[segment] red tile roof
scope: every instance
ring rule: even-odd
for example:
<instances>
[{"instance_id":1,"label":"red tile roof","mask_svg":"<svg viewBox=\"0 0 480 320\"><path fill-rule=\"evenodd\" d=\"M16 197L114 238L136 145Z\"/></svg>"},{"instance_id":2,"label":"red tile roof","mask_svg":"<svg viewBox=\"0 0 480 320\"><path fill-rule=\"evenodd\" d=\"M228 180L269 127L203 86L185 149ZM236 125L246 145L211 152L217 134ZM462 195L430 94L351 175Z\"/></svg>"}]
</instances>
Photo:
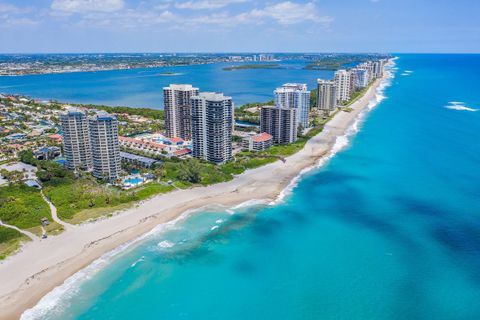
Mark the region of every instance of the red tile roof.
<instances>
[{"instance_id":1,"label":"red tile roof","mask_svg":"<svg viewBox=\"0 0 480 320\"><path fill-rule=\"evenodd\" d=\"M185 148L186 149L181 149L174 152L175 156L179 157L187 154L189 154L193 151L191 149Z\"/></svg>"},{"instance_id":2,"label":"red tile roof","mask_svg":"<svg viewBox=\"0 0 480 320\"><path fill-rule=\"evenodd\" d=\"M261 133L251 137L254 142L264 142L272 139L273 137L273 136L267 133Z\"/></svg>"},{"instance_id":3,"label":"red tile roof","mask_svg":"<svg viewBox=\"0 0 480 320\"><path fill-rule=\"evenodd\" d=\"M23 145L17 144L10 144L8 145L7 146L14 149L20 149L24 147Z\"/></svg>"},{"instance_id":4,"label":"red tile roof","mask_svg":"<svg viewBox=\"0 0 480 320\"><path fill-rule=\"evenodd\" d=\"M185 141L181 138L177 137L172 137L174 138L170 138L170 141L175 144L180 143L178 142L183 142Z\"/></svg>"},{"instance_id":5,"label":"red tile roof","mask_svg":"<svg viewBox=\"0 0 480 320\"><path fill-rule=\"evenodd\" d=\"M164 149L168 146L162 144L151 142L145 141L138 139L127 137L120 136L119 139L121 141L137 144L145 146L152 148L159 149Z\"/></svg>"},{"instance_id":6,"label":"red tile roof","mask_svg":"<svg viewBox=\"0 0 480 320\"><path fill-rule=\"evenodd\" d=\"M55 140L59 140L63 139L62 135L58 134L53 134L49 136L49 138Z\"/></svg>"}]
</instances>

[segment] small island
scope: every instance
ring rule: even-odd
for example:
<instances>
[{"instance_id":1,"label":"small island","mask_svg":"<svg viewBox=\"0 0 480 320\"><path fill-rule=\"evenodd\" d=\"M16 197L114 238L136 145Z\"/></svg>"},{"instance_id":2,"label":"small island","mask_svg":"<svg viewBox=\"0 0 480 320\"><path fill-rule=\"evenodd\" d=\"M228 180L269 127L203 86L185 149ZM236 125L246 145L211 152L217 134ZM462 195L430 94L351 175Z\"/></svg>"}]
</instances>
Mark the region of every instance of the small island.
<instances>
[{"instance_id":1,"label":"small island","mask_svg":"<svg viewBox=\"0 0 480 320\"><path fill-rule=\"evenodd\" d=\"M251 69L284 69L278 64L246 64L248 65L243 65L227 67L223 68L223 70L228 71L238 70Z\"/></svg>"}]
</instances>

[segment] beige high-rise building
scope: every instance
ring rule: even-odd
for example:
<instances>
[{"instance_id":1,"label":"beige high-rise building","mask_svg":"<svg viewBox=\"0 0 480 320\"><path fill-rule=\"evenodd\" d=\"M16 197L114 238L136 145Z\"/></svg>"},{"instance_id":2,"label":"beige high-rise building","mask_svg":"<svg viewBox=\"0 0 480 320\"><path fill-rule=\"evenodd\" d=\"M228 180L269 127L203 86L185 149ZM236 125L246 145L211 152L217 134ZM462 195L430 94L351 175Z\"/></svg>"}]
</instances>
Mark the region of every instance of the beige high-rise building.
<instances>
[{"instance_id":1,"label":"beige high-rise building","mask_svg":"<svg viewBox=\"0 0 480 320\"><path fill-rule=\"evenodd\" d=\"M92 167L92 156L89 131L89 126L87 114L86 112L75 108L71 108L60 115L60 119L63 136L63 146L66 163L66 167L71 170L81 169L84 170L90 170Z\"/></svg>"},{"instance_id":2,"label":"beige high-rise building","mask_svg":"<svg viewBox=\"0 0 480 320\"><path fill-rule=\"evenodd\" d=\"M334 111L337 105L337 89L334 81L318 79L317 81L318 85L317 90L317 108L322 111L326 114L328 114L333 111Z\"/></svg>"},{"instance_id":3,"label":"beige high-rise building","mask_svg":"<svg viewBox=\"0 0 480 320\"><path fill-rule=\"evenodd\" d=\"M89 118L90 138L92 151L93 165L93 176L100 179L111 180L115 180L120 176L121 168L121 161L118 134L118 121L115 117L105 112L98 112L96 115Z\"/></svg>"},{"instance_id":4,"label":"beige high-rise building","mask_svg":"<svg viewBox=\"0 0 480 320\"><path fill-rule=\"evenodd\" d=\"M221 164L226 162L232 158L232 136L234 120L234 107L231 97L225 96L221 93L209 92L203 92L196 96L191 96L191 103L192 147L192 153L194 157L207 160L216 164Z\"/></svg>"},{"instance_id":5,"label":"beige high-rise building","mask_svg":"<svg viewBox=\"0 0 480 320\"><path fill-rule=\"evenodd\" d=\"M186 140L191 140L191 108L190 97L198 95L200 89L195 88L188 84L172 84L168 87L163 87L164 99L164 107L165 117L166 135L171 138L175 137L179 137Z\"/></svg>"},{"instance_id":6,"label":"beige high-rise building","mask_svg":"<svg viewBox=\"0 0 480 320\"><path fill-rule=\"evenodd\" d=\"M337 92L336 93L337 98L337 102L346 101L350 99L352 92L353 88L352 73L347 70L339 70L335 72L334 80L336 87Z\"/></svg>"}]
</instances>

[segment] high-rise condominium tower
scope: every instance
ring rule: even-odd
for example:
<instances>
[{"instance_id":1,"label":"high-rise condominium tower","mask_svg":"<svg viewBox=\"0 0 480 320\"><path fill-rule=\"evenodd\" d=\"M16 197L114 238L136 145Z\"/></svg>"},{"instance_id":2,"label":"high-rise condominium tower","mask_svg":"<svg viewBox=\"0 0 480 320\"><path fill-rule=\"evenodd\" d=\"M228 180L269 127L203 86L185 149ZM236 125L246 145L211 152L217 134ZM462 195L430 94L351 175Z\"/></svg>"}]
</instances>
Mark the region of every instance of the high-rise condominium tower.
<instances>
[{"instance_id":1,"label":"high-rise condominium tower","mask_svg":"<svg viewBox=\"0 0 480 320\"><path fill-rule=\"evenodd\" d=\"M337 89L334 81L331 81L319 79L317 81L318 85L317 92L317 108L327 114L335 110L337 103L337 92L336 94Z\"/></svg>"},{"instance_id":2,"label":"high-rise condominium tower","mask_svg":"<svg viewBox=\"0 0 480 320\"><path fill-rule=\"evenodd\" d=\"M298 128L297 113L298 109L294 108L289 108L274 106L263 106L261 109L261 132L265 132L273 136L273 142L276 144L286 144L295 142L297 139L297 126Z\"/></svg>"},{"instance_id":3,"label":"high-rise condominium tower","mask_svg":"<svg viewBox=\"0 0 480 320\"><path fill-rule=\"evenodd\" d=\"M63 135L64 153L66 161L66 167L71 170L81 169L88 170L92 168L92 157L90 141L88 120L86 112L73 108L68 110L60 115L61 127Z\"/></svg>"},{"instance_id":4,"label":"high-rise condominium tower","mask_svg":"<svg viewBox=\"0 0 480 320\"><path fill-rule=\"evenodd\" d=\"M231 159L232 153L233 109L234 108L231 97L224 96L223 93L205 92L191 98L192 142L192 152L194 157L200 158L217 164L221 164Z\"/></svg>"},{"instance_id":5,"label":"high-rise condominium tower","mask_svg":"<svg viewBox=\"0 0 480 320\"><path fill-rule=\"evenodd\" d=\"M278 88L274 91L275 101L275 105L278 107L289 108L293 108L297 109L297 122L305 128L309 127L310 94L310 91L307 90L307 84L288 83Z\"/></svg>"},{"instance_id":6,"label":"high-rise condominium tower","mask_svg":"<svg viewBox=\"0 0 480 320\"><path fill-rule=\"evenodd\" d=\"M350 99L352 92L353 87L352 76L351 72L347 70L339 70L335 72L334 81L336 86L337 94L337 102L343 101L347 101Z\"/></svg>"},{"instance_id":7,"label":"high-rise condominium tower","mask_svg":"<svg viewBox=\"0 0 480 320\"><path fill-rule=\"evenodd\" d=\"M166 135L169 137L181 137L182 139L189 140L191 139L191 108L190 97L198 95L200 89L195 88L188 84L172 84L168 87L163 88L164 96L164 107L165 115Z\"/></svg>"},{"instance_id":8,"label":"high-rise condominium tower","mask_svg":"<svg viewBox=\"0 0 480 320\"><path fill-rule=\"evenodd\" d=\"M121 169L121 162L118 135L118 120L113 116L104 112L98 112L96 115L89 118L90 136L92 149L93 167L93 175L98 178L108 180L113 180L119 177Z\"/></svg>"}]
</instances>

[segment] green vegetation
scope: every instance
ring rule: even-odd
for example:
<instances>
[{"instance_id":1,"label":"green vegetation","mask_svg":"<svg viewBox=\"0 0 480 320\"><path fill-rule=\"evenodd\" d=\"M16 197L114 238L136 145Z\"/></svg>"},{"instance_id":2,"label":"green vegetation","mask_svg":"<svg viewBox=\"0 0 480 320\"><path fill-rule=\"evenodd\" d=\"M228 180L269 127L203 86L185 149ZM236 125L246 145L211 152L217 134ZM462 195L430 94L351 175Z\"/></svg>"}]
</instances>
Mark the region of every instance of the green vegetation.
<instances>
[{"instance_id":1,"label":"green vegetation","mask_svg":"<svg viewBox=\"0 0 480 320\"><path fill-rule=\"evenodd\" d=\"M44 188L45 193L56 207L58 216L63 220L73 223L78 223L88 219L93 219L120 209L129 207L133 202L143 200L157 194L168 192L174 190L173 186L152 182L140 187L126 191L102 183L92 178L83 178L79 179L65 179L59 183L58 182L49 182L45 183ZM78 218L79 215L85 218L83 220Z\"/></svg>"},{"instance_id":2,"label":"green vegetation","mask_svg":"<svg viewBox=\"0 0 480 320\"><path fill-rule=\"evenodd\" d=\"M112 207L135 200L134 194L128 194L116 189L103 185L92 179L77 179L75 180L66 180L59 183L46 183L44 187L44 191L51 201L56 206L58 216L64 220L70 220L78 213L83 210L107 207Z\"/></svg>"},{"instance_id":3,"label":"green vegetation","mask_svg":"<svg viewBox=\"0 0 480 320\"><path fill-rule=\"evenodd\" d=\"M85 104L76 104L73 106L83 107L91 109L103 110L110 113L124 113L130 115L136 115L145 117L158 120L164 120L164 111L162 110L146 108L139 108L119 106L114 107L110 106L101 105Z\"/></svg>"},{"instance_id":4,"label":"green vegetation","mask_svg":"<svg viewBox=\"0 0 480 320\"><path fill-rule=\"evenodd\" d=\"M318 94L318 89L312 89L310 93L310 108L314 108L317 107Z\"/></svg>"},{"instance_id":5,"label":"green vegetation","mask_svg":"<svg viewBox=\"0 0 480 320\"><path fill-rule=\"evenodd\" d=\"M367 61L371 58L367 55L339 55L337 56L328 56L319 58L315 61L306 65L304 68L306 70L330 70L335 71L347 65L356 64Z\"/></svg>"},{"instance_id":6,"label":"green vegetation","mask_svg":"<svg viewBox=\"0 0 480 320\"><path fill-rule=\"evenodd\" d=\"M13 184L13 185L2 187L0 189L0 218L4 223L17 226L18 228L27 229L40 226L42 217L47 217L51 222L51 217L50 210L47 204L43 199L40 193L37 189L21 184Z\"/></svg>"},{"instance_id":7,"label":"green vegetation","mask_svg":"<svg viewBox=\"0 0 480 320\"><path fill-rule=\"evenodd\" d=\"M9 228L0 226L0 260L4 259L19 249L21 241L28 241L29 239L16 230Z\"/></svg>"},{"instance_id":8,"label":"green vegetation","mask_svg":"<svg viewBox=\"0 0 480 320\"><path fill-rule=\"evenodd\" d=\"M261 103L263 102L250 103L243 105L240 107L235 109L235 120L248 122L258 124L260 123L260 107L266 105L274 105L274 101L273 100L266 102Z\"/></svg>"},{"instance_id":9,"label":"green vegetation","mask_svg":"<svg viewBox=\"0 0 480 320\"><path fill-rule=\"evenodd\" d=\"M227 67L223 68L223 70L228 71L238 70L253 69L284 69L278 64L246 64L248 65L243 65Z\"/></svg>"}]
</instances>

